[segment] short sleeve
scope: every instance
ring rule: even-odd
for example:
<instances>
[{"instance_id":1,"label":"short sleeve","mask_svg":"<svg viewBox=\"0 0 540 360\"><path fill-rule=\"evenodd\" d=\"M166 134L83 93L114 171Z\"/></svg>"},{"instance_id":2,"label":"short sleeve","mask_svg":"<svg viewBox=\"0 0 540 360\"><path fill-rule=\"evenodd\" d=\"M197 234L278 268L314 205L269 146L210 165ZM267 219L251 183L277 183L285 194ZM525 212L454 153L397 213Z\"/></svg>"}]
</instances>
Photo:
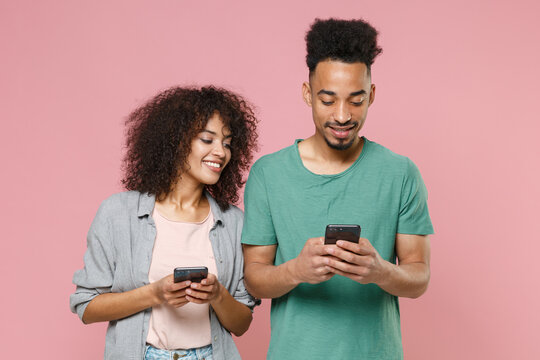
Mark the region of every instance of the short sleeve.
<instances>
[{"instance_id":1,"label":"short sleeve","mask_svg":"<svg viewBox=\"0 0 540 360\"><path fill-rule=\"evenodd\" d=\"M253 245L272 245L277 244L276 236L270 208L267 189L265 183L264 170L258 161L251 169L245 189L244 196L244 225L242 235L242 243Z\"/></svg>"},{"instance_id":2,"label":"short sleeve","mask_svg":"<svg viewBox=\"0 0 540 360\"><path fill-rule=\"evenodd\" d=\"M76 291L70 297L70 307L72 312L77 313L81 321L85 310L90 301L99 294L110 292L113 284L114 268L114 251L109 229L109 220L105 214L104 205L102 204L92 223L87 236L87 249L84 256L84 268L75 272L73 278L73 282L76 286Z\"/></svg>"},{"instance_id":3,"label":"short sleeve","mask_svg":"<svg viewBox=\"0 0 540 360\"><path fill-rule=\"evenodd\" d=\"M236 266L235 274L238 270L239 274L238 279L239 279L235 289L232 295L237 301L249 307L253 312L254 306L260 305L261 301L252 296L247 290L245 286L243 268L244 270L244 260L242 250L242 246L240 241L235 241L236 245L235 268ZM240 216L237 222L236 238L239 239L242 233L244 217Z\"/></svg>"},{"instance_id":4,"label":"short sleeve","mask_svg":"<svg viewBox=\"0 0 540 360\"><path fill-rule=\"evenodd\" d=\"M397 232L403 234L408 234L425 235L434 233L428 209L427 200L427 190L417 167L411 160L407 159L407 167L402 186L399 216Z\"/></svg>"}]
</instances>

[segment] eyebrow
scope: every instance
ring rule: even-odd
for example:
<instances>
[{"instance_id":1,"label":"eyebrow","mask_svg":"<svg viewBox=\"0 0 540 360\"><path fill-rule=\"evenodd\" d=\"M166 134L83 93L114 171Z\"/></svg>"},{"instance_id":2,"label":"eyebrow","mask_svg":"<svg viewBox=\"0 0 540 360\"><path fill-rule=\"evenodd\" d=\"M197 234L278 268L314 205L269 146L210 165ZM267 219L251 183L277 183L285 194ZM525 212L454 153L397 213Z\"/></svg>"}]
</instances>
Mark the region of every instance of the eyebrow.
<instances>
[{"instance_id":1,"label":"eyebrow","mask_svg":"<svg viewBox=\"0 0 540 360\"><path fill-rule=\"evenodd\" d=\"M337 94L333 91L322 89L317 93L318 95L325 94L330 96L334 96ZM367 94L365 90L358 90L360 91L356 91L349 94L349 96L353 97L355 96Z\"/></svg>"},{"instance_id":2,"label":"eyebrow","mask_svg":"<svg viewBox=\"0 0 540 360\"><path fill-rule=\"evenodd\" d=\"M204 129L200 132L205 132L209 133L213 135L217 135L217 133L213 131L205 129ZM224 137L225 139L232 138L232 134L230 134Z\"/></svg>"}]
</instances>

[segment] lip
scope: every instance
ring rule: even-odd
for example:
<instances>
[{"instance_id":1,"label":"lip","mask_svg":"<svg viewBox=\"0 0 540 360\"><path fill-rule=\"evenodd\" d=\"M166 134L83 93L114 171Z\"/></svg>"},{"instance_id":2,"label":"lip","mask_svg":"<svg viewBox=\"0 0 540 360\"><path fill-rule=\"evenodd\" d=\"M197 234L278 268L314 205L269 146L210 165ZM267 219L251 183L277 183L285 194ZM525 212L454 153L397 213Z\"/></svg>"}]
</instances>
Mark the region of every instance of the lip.
<instances>
[{"instance_id":1,"label":"lip","mask_svg":"<svg viewBox=\"0 0 540 360\"><path fill-rule=\"evenodd\" d=\"M351 133L354 128L354 126L350 127L345 127L341 128L339 127L335 127L329 126L330 131L334 137L340 139L344 139L350 136Z\"/></svg>"},{"instance_id":2,"label":"lip","mask_svg":"<svg viewBox=\"0 0 540 360\"><path fill-rule=\"evenodd\" d=\"M223 163L222 161L204 160L201 162L210 170L217 173L221 172L223 168ZM220 166L218 167L212 166L211 164L216 164Z\"/></svg>"}]
</instances>

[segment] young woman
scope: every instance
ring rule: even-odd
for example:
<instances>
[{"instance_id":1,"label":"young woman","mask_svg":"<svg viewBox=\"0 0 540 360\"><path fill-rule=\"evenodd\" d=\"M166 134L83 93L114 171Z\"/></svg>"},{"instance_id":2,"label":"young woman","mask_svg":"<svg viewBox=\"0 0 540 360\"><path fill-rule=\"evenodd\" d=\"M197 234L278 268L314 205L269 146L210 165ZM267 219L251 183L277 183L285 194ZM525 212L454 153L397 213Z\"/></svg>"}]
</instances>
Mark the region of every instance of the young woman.
<instances>
[{"instance_id":1,"label":"young woman","mask_svg":"<svg viewBox=\"0 0 540 360\"><path fill-rule=\"evenodd\" d=\"M238 190L243 183L242 172L248 169L256 143L256 119L251 108L240 96L217 87L189 88L176 87L159 94L130 115L127 121L127 153L124 160L124 185L128 191L113 195L102 203L89 230L83 269L76 272L73 281L77 288L70 298L71 309L86 323L109 321L106 338L105 359L240 359L230 333L240 336L248 329L256 301L245 289L243 281L243 261L240 240L243 218L242 212L232 204L238 200ZM173 283L174 267L207 266L209 275L199 283L188 281Z\"/></svg>"}]
</instances>

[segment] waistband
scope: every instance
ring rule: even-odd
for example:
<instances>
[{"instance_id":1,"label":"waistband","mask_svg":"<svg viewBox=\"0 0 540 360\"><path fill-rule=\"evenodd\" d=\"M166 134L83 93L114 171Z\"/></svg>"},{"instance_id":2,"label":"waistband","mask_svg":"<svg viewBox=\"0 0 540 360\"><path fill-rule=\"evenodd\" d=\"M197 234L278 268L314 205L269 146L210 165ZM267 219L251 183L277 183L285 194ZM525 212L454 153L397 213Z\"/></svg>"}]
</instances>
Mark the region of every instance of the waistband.
<instances>
[{"instance_id":1,"label":"waistband","mask_svg":"<svg viewBox=\"0 0 540 360\"><path fill-rule=\"evenodd\" d=\"M179 359L188 360L207 360L212 358L212 346L208 345L200 348L184 349L169 350L159 349L147 344L145 348L145 353L144 360L175 360Z\"/></svg>"}]
</instances>

